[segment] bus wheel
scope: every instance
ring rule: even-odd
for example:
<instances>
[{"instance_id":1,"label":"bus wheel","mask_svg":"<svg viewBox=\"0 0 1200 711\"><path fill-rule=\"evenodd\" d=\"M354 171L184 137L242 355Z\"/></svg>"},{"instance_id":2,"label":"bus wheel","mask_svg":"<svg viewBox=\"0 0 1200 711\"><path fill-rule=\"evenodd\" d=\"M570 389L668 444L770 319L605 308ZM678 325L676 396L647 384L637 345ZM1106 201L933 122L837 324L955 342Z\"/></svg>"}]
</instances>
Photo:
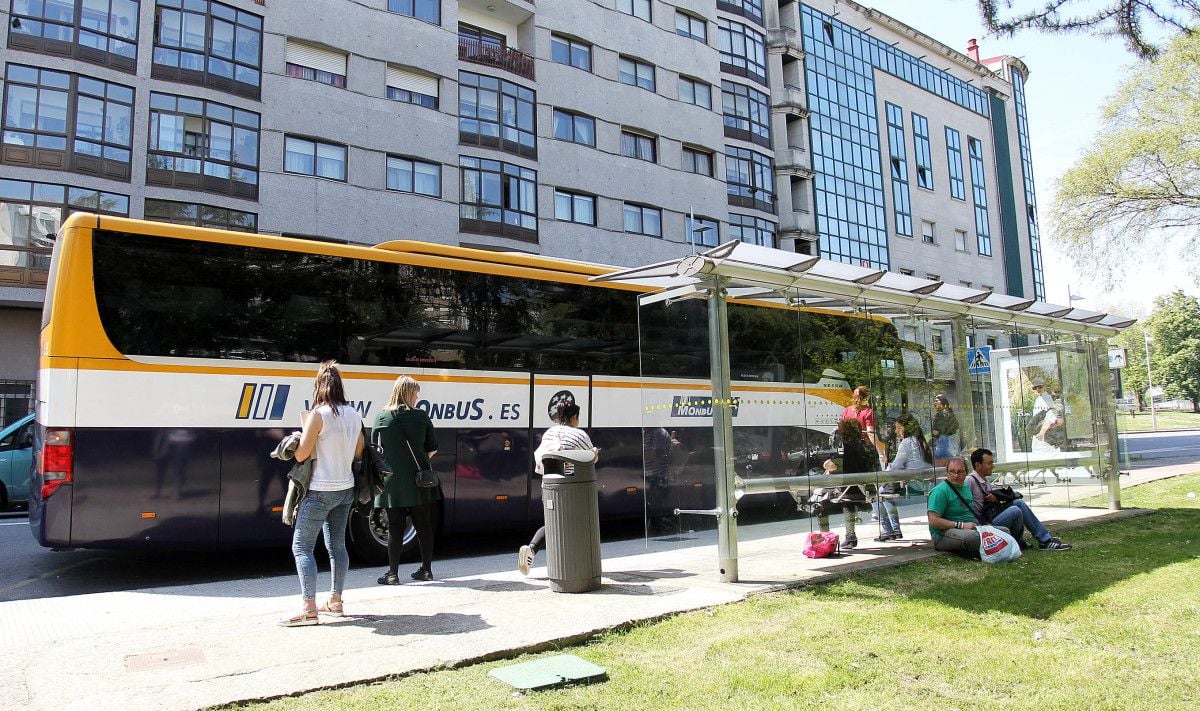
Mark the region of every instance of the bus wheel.
<instances>
[{"instance_id":1,"label":"bus wheel","mask_svg":"<svg viewBox=\"0 0 1200 711\"><path fill-rule=\"evenodd\" d=\"M347 548L356 562L368 564L386 564L388 560L387 549L389 533L386 513L384 509L374 508L367 514L352 509L348 524ZM415 531L410 525L409 530L405 532L405 550L415 545Z\"/></svg>"}]
</instances>

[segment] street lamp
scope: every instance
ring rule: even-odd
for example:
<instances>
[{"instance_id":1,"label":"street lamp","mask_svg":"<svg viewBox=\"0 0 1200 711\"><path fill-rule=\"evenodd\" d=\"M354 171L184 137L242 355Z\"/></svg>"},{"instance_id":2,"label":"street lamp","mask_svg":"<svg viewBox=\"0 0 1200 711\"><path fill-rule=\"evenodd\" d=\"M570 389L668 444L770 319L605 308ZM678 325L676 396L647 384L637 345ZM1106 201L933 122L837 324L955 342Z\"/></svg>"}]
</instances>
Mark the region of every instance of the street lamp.
<instances>
[{"instance_id":1,"label":"street lamp","mask_svg":"<svg viewBox=\"0 0 1200 711\"><path fill-rule=\"evenodd\" d=\"M1147 374L1147 379L1148 383L1147 396L1150 401L1150 406L1152 418L1152 429L1157 430L1156 419L1156 411L1154 401L1152 378L1151 372L1150 349L1151 337L1149 333L1144 334Z\"/></svg>"}]
</instances>

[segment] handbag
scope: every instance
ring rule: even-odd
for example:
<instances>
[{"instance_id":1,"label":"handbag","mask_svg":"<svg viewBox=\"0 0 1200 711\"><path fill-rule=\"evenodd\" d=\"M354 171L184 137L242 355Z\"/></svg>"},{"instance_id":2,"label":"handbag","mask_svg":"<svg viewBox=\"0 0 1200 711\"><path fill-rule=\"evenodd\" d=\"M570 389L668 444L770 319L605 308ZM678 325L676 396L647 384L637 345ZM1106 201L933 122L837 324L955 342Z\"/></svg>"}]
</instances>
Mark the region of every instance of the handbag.
<instances>
[{"instance_id":1,"label":"handbag","mask_svg":"<svg viewBox=\"0 0 1200 711\"><path fill-rule=\"evenodd\" d=\"M416 457L411 445L405 437L405 442L417 468L414 477L416 485L421 488L433 488L438 486L439 480L436 472L430 468L422 468L419 461Z\"/></svg>"},{"instance_id":2,"label":"handbag","mask_svg":"<svg viewBox=\"0 0 1200 711\"><path fill-rule=\"evenodd\" d=\"M383 493L385 479L393 473L379 446L371 442L364 425L362 430L364 441L364 448L362 458L354 465L355 485L355 503L360 507L370 508L374 501L375 497Z\"/></svg>"},{"instance_id":3,"label":"handbag","mask_svg":"<svg viewBox=\"0 0 1200 711\"><path fill-rule=\"evenodd\" d=\"M1023 498L1022 494L1009 486L993 487L989 493L993 494L998 499L995 503L990 502L984 503L980 513L980 519L985 522L989 522L994 521L997 516L1011 505L1015 499Z\"/></svg>"},{"instance_id":4,"label":"handbag","mask_svg":"<svg viewBox=\"0 0 1200 711\"><path fill-rule=\"evenodd\" d=\"M806 537L806 543L802 552L804 556L816 559L840 554L840 538L837 534L830 532L811 532Z\"/></svg>"}]
</instances>

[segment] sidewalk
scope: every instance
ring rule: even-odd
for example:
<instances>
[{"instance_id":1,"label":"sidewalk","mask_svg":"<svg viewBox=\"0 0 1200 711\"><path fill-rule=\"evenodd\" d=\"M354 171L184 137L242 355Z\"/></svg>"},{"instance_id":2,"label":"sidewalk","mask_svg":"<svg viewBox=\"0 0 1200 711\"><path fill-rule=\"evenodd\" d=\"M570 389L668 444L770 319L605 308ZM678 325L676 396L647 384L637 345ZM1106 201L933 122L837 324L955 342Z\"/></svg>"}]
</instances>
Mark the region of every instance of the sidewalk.
<instances>
[{"instance_id":1,"label":"sidewalk","mask_svg":"<svg viewBox=\"0 0 1200 711\"><path fill-rule=\"evenodd\" d=\"M544 568L534 568L527 579L515 571L515 553L438 562L438 580L392 587L376 585L377 568L352 570L347 581L345 619L323 618L320 626L285 630L274 623L298 607L297 580L288 576L1 603L0 709L189 709L349 684L505 656L587 638L598 631L742 599L756 593L824 581L861 570L902 564L934 555L919 510L904 518L905 532L917 540L866 544L840 559L809 560L800 554L806 522L788 521L756 526L739 544L740 582L720 583L713 535L697 533L694 541L623 541L603 544L604 585L599 592L577 595L551 593ZM1114 517L1142 513L1036 506L1035 511L1057 531ZM1194 463L1140 469L1121 483L1173 476L1198 469Z\"/></svg>"}]
</instances>

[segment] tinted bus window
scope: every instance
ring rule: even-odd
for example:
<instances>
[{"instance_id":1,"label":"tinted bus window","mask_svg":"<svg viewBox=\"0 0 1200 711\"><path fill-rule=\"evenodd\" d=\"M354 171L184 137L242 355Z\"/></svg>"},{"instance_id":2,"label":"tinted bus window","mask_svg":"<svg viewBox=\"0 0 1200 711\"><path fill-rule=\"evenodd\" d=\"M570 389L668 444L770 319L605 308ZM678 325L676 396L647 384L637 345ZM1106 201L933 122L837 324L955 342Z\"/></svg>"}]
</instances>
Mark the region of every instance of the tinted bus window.
<instances>
[{"instance_id":1,"label":"tinted bus window","mask_svg":"<svg viewBox=\"0 0 1200 711\"><path fill-rule=\"evenodd\" d=\"M617 290L304 253L98 231L94 233L95 288L101 321L110 339L121 352L141 355L306 362L335 358L346 364L485 369L531 369L636 375L635 295Z\"/></svg>"}]
</instances>

